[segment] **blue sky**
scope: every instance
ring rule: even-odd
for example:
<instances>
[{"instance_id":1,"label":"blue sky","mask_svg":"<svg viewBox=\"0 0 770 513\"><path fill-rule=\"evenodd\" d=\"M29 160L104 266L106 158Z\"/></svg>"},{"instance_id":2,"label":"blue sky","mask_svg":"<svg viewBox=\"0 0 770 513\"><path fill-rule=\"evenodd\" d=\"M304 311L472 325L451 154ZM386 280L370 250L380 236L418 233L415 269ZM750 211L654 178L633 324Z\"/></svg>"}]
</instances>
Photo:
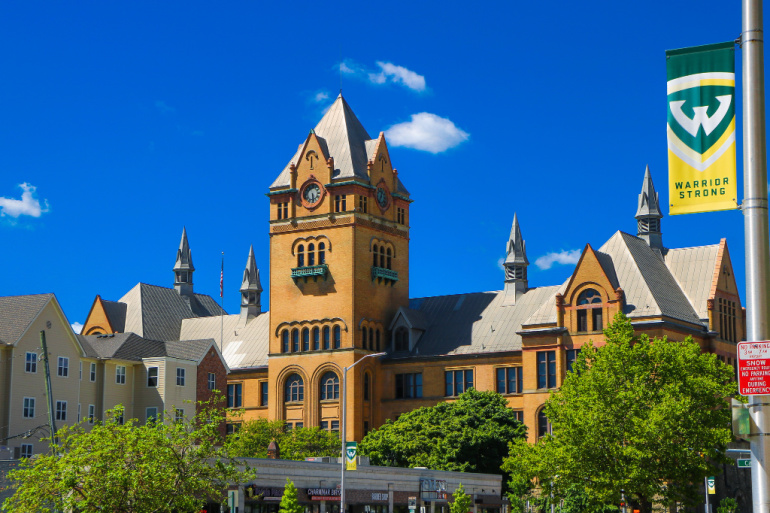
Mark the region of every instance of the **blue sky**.
<instances>
[{"instance_id":1,"label":"blue sky","mask_svg":"<svg viewBox=\"0 0 770 513\"><path fill-rule=\"evenodd\" d=\"M514 212L518 214L530 259L530 286L560 284L573 270L575 257L587 243L598 249L617 229L636 234L634 215L645 167L649 165L663 205L667 204L665 49L733 40L740 35L740 5L735 2L653 2L389 2L385 3L251 2L7 2L0 4L0 259L0 295L55 292L71 322L83 322L96 294L115 301L138 282L173 286L172 269L183 225L187 228L195 262L195 291L219 297L220 252L225 251L225 309L236 313L239 304L238 285L252 243L264 286L268 290L268 202L265 192L340 90L372 137L386 130L394 165L411 194L411 297L501 289L504 279L500 265ZM713 244L727 238L740 289L744 291L743 217L737 211L663 218L664 245L674 247ZM738 165L741 170L741 102L738 98ZM553 262L548 269L534 265L541 256ZM739 88L741 53L736 51Z\"/></svg>"}]
</instances>

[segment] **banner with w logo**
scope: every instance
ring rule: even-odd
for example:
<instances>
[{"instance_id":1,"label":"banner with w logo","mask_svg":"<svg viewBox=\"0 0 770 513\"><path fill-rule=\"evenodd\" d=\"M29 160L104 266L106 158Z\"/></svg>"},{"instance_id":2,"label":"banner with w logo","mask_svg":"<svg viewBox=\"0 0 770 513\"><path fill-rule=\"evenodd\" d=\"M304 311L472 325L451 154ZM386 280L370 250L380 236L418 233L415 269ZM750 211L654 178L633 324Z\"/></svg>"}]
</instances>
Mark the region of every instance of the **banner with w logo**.
<instances>
[{"instance_id":1,"label":"banner with w logo","mask_svg":"<svg viewBox=\"0 0 770 513\"><path fill-rule=\"evenodd\" d=\"M668 105L667 128L669 171L670 215L733 209L737 208L735 121L735 66L734 43L731 42L667 51L667 85Z\"/></svg>"}]
</instances>

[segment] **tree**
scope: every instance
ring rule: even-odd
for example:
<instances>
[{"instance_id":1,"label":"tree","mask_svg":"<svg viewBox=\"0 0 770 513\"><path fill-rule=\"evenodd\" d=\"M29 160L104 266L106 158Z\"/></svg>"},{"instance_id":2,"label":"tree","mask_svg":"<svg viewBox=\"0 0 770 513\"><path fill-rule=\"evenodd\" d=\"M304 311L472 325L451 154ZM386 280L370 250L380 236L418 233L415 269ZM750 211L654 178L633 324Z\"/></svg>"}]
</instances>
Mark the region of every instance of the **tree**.
<instances>
[{"instance_id":1,"label":"tree","mask_svg":"<svg viewBox=\"0 0 770 513\"><path fill-rule=\"evenodd\" d=\"M279 506L279 513L304 513L304 507L298 503L297 489L292 481L288 477Z\"/></svg>"},{"instance_id":2,"label":"tree","mask_svg":"<svg viewBox=\"0 0 770 513\"><path fill-rule=\"evenodd\" d=\"M736 513L738 506L737 502L734 498L726 497L720 502L717 512L720 513Z\"/></svg>"},{"instance_id":3,"label":"tree","mask_svg":"<svg viewBox=\"0 0 770 513\"><path fill-rule=\"evenodd\" d=\"M240 430L228 437L228 450L230 455L240 457L256 457L263 458L267 456L267 448L270 442L275 440L278 445L282 459L293 460L303 460L307 457L314 456L339 456L341 448L340 438L337 434L316 427L308 428L296 428L287 432L285 424L282 420L270 421L263 419L256 419L243 424Z\"/></svg>"},{"instance_id":4,"label":"tree","mask_svg":"<svg viewBox=\"0 0 770 513\"><path fill-rule=\"evenodd\" d=\"M494 392L482 392L471 389L464 393L455 401L422 408L403 414L395 421L389 421L380 428L368 434L359 445L360 453L369 457L372 464L399 467L413 467L422 466L438 470L499 473L502 460L508 453L508 442L525 437L526 429L515 417L515 412L508 407L505 398Z\"/></svg>"},{"instance_id":5,"label":"tree","mask_svg":"<svg viewBox=\"0 0 770 513\"><path fill-rule=\"evenodd\" d=\"M221 424L226 420L222 410L211 406L216 400L199 404L198 412L193 419L160 421L139 425L133 419L123 424L118 421L123 415L122 405L107 412L107 422L94 424L89 431L83 423L64 427L57 431L59 445L49 454L41 454L23 461L17 470L9 472L8 477L17 487L13 496L5 501L3 509L7 511L80 511L85 513L107 511L133 513L183 511L199 511L206 500L219 501L228 484L237 484L253 478L254 473L226 455L222 447ZM166 413L166 419L174 419L173 414Z\"/></svg>"},{"instance_id":6,"label":"tree","mask_svg":"<svg viewBox=\"0 0 770 513\"><path fill-rule=\"evenodd\" d=\"M450 513L469 513L472 505L472 501L471 497L464 492L464 488L461 482L452 497L453 499L452 503L449 505Z\"/></svg>"},{"instance_id":7,"label":"tree","mask_svg":"<svg viewBox=\"0 0 770 513\"><path fill-rule=\"evenodd\" d=\"M718 361L715 355L702 353L689 337L683 343L659 339L650 340L645 334L635 339L631 322L620 313L604 332L606 344L602 347L584 346L560 390L553 392L545 407L545 412L552 425L554 436L546 436L534 445L512 444L510 457L506 459L503 469L512 475L511 487L517 486L517 492L527 493L527 484L534 478L544 492L561 498L573 486L584 490L593 509L619 503L621 490L644 511L651 511L653 501L667 506L673 502L696 503L700 497L693 484L718 471L718 464L726 461L725 452L726 444L731 441L729 397L736 392L732 368Z\"/></svg>"}]
</instances>

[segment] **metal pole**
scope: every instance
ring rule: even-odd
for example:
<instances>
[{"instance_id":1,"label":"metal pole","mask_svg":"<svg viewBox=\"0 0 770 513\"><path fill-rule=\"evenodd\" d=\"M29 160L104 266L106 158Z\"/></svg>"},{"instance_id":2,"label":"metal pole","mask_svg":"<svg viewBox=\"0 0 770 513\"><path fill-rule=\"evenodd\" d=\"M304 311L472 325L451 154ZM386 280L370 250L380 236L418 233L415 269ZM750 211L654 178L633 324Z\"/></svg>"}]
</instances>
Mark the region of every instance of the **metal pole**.
<instances>
[{"instance_id":1,"label":"metal pole","mask_svg":"<svg viewBox=\"0 0 770 513\"><path fill-rule=\"evenodd\" d=\"M341 429L341 482L340 486L341 490L340 497L340 513L345 513L345 481L346 459L346 402L347 397L346 384L347 371L367 358L372 357L379 357L388 353L383 352L370 354L364 356L360 359L349 366L343 368L342 385L342 392L341 399L342 405L341 420L342 424Z\"/></svg>"},{"instance_id":2,"label":"metal pole","mask_svg":"<svg viewBox=\"0 0 770 513\"><path fill-rule=\"evenodd\" d=\"M704 479L705 505L705 513L709 513L709 504L708 481L708 477L705 477Z\"/></svg>"},{"instance_id":3,"label":"metal pole","mask_svg":"<svg viewBox=\"0 0 770 513\"><path fill-rule=\"evenodd\" d=\"M48 406L48 418L51 435L51 442L53 445L57 445L56 434L56 429L53 410L53 402L51 380L49 362L49 355L46 341L45 330L40 330L40 337L43 353L45 377L45 387Z\"/></svg>"},{"instance_id":4,"label":"metal pole","mask_svg":"<svg viewBox=\"0 0 770 513\"><path fill-rule=\"evenodd\" d=\"M768 242L768 210L765 127L762 0L742 0L742 33L741 37L743 86L744 172L744 198L742 207L744 215L746 255L746 309L747 341L761 341L770 338L768 326L770 315L770 250ZM753 513L770 513L770 497L768 493L770 454L770 444L764 435L770 432L770 409L761 406L763 396L750 396L749 407L752 418L758 429L758 434L751 436L752 470Z\"/></svg>"}]
</instances>

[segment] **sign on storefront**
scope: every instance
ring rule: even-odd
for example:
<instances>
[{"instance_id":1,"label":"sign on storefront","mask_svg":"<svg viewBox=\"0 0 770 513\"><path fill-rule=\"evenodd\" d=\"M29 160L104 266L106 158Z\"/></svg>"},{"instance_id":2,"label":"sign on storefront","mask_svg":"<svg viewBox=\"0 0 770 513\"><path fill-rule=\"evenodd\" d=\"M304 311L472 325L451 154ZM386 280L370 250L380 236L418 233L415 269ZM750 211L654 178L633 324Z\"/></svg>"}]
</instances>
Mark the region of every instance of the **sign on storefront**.
<instances>
[{"instance_id":1,"label":"sign on storefront","mask_svg":"<svg viewBox=\"0 0 770 513\"><path fill-rule=\"evenodd\" d=\"M341 490L336 488L307 488L307 494L311 501L340 501Z\"/></svg>"},{"instance_id":2,"label":"sign on storefront","mask_svg":"<svg viewBox=\"0 0 770 513\"><path fill-rule=\"evenodd\" d=\"M443 480L424 478L420 478L421 496L423 501L447 500L447 481Z\"/></svg>"}]
</instances>

